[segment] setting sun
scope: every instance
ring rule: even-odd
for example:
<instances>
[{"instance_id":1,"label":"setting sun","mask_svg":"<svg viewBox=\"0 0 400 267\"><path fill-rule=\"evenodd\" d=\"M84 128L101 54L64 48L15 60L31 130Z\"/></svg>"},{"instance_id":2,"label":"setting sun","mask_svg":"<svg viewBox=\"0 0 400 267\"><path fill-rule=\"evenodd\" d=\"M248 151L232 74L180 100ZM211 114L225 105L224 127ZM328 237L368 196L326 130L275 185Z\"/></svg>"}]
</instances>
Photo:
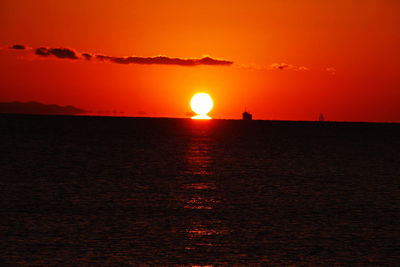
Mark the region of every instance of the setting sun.
<instances>
[{"instance_id":1,"label":"setting sun","mask_svg":"<svg viewBox=\"0 0 400 267\"><path fill-rule=\"evenodd\" d=\"M209 113L213 107L213 103L212 99L209 94L203 93L197 93L192 97L191 102L191 107L193 111L197 114L199 115L192 117L192 119L210 119L212 118L207 115L208 111Z\"/></svg>"}]
</instances>

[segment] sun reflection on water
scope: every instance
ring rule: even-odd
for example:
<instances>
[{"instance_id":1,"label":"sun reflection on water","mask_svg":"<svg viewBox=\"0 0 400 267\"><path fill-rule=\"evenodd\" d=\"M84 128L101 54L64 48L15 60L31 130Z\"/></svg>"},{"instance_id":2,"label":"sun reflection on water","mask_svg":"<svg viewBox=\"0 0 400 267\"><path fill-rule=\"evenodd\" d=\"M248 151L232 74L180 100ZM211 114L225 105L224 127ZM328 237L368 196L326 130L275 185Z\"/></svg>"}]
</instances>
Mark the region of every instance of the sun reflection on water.
<instances>
[{"instance_id":1,"label":"sun reflection on water","mask_svg":"<svg viewBox=\"0 0 400 267\"><path fill-rule=\"evenodd\" d=\"M191 183L193 184L188 184L183 186L183 188L188 189L202 190L206 190L208 189L212 190L216 189L216 188L215 184L211 183Z\"/></svg>"},{"instance_id":2,"label":"sun reflection on water","mask_svg":"<svg viewBox=\"0 0 400 267\"><path fill-rule=\"evenodd\" d=\"M185 234L186 232L187 243L185 247L186 253L197 259L197 253L209 253L213 254L218 247L217 240L221 239L217 237L228 232L229 232L221 221L216 216L218 210L222 204L222 200L218 186L215 180L215 174L213 168L213 146L212 139L203 133L198 136L194 137L190 140L185 157L186 167L184 173L187 181L181 187L183 195L182 202L182 208L190 214L190 219L186 225Z\"/></svg>"},{"instance_id":3,"label":"sun reflection on water","mask_svg":"<svg viewBox=\"0 0 400 267\"><path fill-rule=\"evenodd\" d=\"M186 174L193 175L211 175L212 173L210 168L210 164L212 160L211 155L211 145L207 142L208 140L204 138L194 138L190 146L187 151L185 158L186 164L187 165ZM201 179L200 183L204 182Z\"/></svg>"},{"instance_id":4,"label":"sun reflection on water","mask_svg":"<svg viewBox=\"0 0 400 267\"><path fill-rule=\"evenodd\" d=\"M191 119L200 120L208 120L213 119L207 115L197 115L192 117L191 118Z\"/></svg>"},{"instance_id":5,"label":"sun reflection on water","mask_svg":"<svg viewBox=\"0 0 400 267\"><path fill-rule=\"evenodd\" d=\"M189 209L213 209L215 204L219 203L221 201L215 200L213 197L207 198L199 196L194 196L194 197L190 199L184 207L184 208Z\"/></svg>"}]
</instances>

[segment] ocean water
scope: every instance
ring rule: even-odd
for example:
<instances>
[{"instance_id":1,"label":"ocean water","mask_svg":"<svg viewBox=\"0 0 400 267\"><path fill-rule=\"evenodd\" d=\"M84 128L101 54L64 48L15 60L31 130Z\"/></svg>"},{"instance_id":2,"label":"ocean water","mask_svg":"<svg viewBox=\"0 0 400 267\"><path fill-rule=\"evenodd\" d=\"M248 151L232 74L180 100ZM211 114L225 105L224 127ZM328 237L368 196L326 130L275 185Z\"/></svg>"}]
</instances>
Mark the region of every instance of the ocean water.
<instances>
[{"instance_id":1,"label":"ocean water","mask_svg":"<svg viewBox=\"0 0 400 267\"><path fill-rule=\"evenodd\" d=\"M323 266L395 266L400 264L399 206L400 190L400 124L253 121L164 119L54 116L0 115L0 238L0 265L5 266L31 265L70 266L106 265L163 266L217 266L222 265Z\"/></svg>"}]
</instances>

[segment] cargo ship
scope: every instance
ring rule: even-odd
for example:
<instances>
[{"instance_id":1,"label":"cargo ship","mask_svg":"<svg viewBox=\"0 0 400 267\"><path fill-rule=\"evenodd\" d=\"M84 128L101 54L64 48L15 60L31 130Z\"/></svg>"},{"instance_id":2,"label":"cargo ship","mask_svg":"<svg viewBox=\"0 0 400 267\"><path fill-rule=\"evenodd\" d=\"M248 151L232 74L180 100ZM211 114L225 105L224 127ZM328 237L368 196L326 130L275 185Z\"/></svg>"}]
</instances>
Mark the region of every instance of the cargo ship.
<instances>
[{"instance_id":1,"label":"cargo ship","mask_svg":"<svg viewBox=\"0 0 400 267\"><path fill-rule=\"evenodd\" d=\"M245 120L252 120L252 114L248 112L245 110L242 114L242 119Z\"/></svg>"}]
</instances>

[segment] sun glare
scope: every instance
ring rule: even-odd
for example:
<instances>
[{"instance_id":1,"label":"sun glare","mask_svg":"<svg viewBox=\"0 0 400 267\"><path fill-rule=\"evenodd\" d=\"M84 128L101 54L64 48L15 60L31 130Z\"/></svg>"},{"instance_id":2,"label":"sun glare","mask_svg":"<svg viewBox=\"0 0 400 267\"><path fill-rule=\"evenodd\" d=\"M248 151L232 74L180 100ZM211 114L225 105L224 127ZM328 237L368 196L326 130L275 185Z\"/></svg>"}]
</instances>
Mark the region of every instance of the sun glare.
<instances>
[{"instance_id":1,"label":"sun glare","mask_svg":"<svg viewBox=\"0 0 400 267\"><path fill-rule=\"evenodd\" d=\"M211 119L211 117L207 116L207 113L210 112L213 107L213 103L212 99L209 94L203 93L197 93L192 97L191 102L191 107L193 111L197 114L199 115L192 117L192 119Z\"/></svg>"}]
</instances>

